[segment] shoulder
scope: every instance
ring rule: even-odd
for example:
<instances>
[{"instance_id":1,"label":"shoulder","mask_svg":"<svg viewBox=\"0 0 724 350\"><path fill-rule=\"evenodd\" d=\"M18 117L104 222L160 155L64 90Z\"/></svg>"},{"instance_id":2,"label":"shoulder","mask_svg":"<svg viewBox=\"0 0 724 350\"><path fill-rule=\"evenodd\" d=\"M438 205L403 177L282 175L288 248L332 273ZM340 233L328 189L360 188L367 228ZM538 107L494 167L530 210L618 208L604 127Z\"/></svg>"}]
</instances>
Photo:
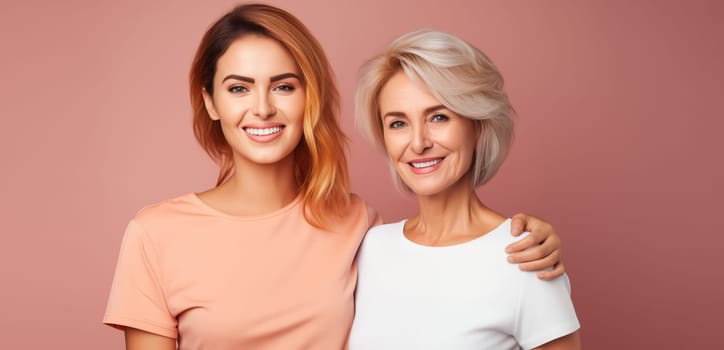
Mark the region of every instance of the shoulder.
<instances>
[{"instance_id":1,"label":"shoulder","mask_svg":"<svg viewBox=\"0 0 724 350\"><path fill-rule=\"evenodd\" d=\"M368 228L376 226L382 223L382 219L378 212L356 194L350 194L350 211L359 215L363 215L367 223Z\"/></svg>"},{"instance_id":2,"label":"shoulder","mask_svg":"<svg viewBox=\"0 0 724 350\"><path fill-rule=\"evenodd\" d=\"M364 240L364 245L379 244L384 244L399 240L403 233L404 225L407 220L403 220L395 223L382 224L372 227L368 232Z\"/></svg>"},{"instance_id":3,"label":"shoulder","mask_svg":"<svg viewBox=\"0 0 724 350\"><path fill-rule=\"evenodd\" d=\"M520 270L517 264L511 263L507 260L508 254L504 251L507 246L525 237L529 233L525 232L520 236L516 237L511 235L511 220L506 218L503 222L487 233L477 238L465 245L465 252L468 258L477 262L475 265L483 267L493 275L498 277L502 283L517 289L521 284L523 279L530 273L525 271ZM532 273L533 277L537 274Z\"/></svg>"},{"instance_id":4,"label":"shoulder","mask_svg":"<svg viewBox=\"0 0 724 350\"><path fill-rule=\"evenodd\" d=\"M522 285L522 293L537 295L545 295L546 293L550 293L551 297L555 295L566 298L570 298L571 290L570 280L567 274L564 273L562 276L549 281L539 279L535 272L518 271L521 275Z\"/></svg>"},{"instance_id":5,"label":"shoulder","mask_svg":"<svg viewBox=\"0 0 724 350\"><path fill-rule=\"evenodd\" d=\"M350 193L350 208L354 208L355 210L359 210L364 208L368 206L366 202L360 197L356 194L352 193L351 195Z\"/></svg>"},{"instance_id":6,"label":"shoulder","mask_svg":"<svg viewBox=\"0 0 724 350\"><path fill-rule=\"evenodd\" d=\"M382 224L369 229L363 240L358 253L357 261L360 268L368 268L372 264L375 266L380 266L391 260L399 259L403 245L403 234L404 220L396 223Z\"/></svg>"},{"instance_id":7,"label":"shoulder","mask_svg":"<svg viewBox=\"0 0 724 350\"><path fill-rule=\"evenodd\" d=\"M154 217L172 214L189 210L190 209L198 209L198 201L196 195L193 193L189 193L147 205L140 209L133 218L140 221L154 218Z\"/></svg>"},{"instance_id":8,"label":"shoulder","mask_svg":"<svg viewBox=\"0 0 724 350\"><path fill-rule=\"evenodd\" d=\"M170 227L178 227L187 224L189 220L198 217L203 214L203 207L199 205L199 200L193 192L172 198L148 205L139 210L131 220L129 227L135 226L138 229L147 233L150 232L163 231L163 228Z\"/></svg>"},{"instance_id":9,"label":"shoulder","mask_svg":"<svg viewBox=\"0 0 724 350\"><path fill-rule=\"evenodd\" d=\"M580 324L578 320L572 300L570 296L571 292L569 280L567 274L550 281L539 280L534 273L525 271L522 285L518 299L516 329L516 337L524 348L533 348L557 338L571 333L580 328Z\"/></svg>"},{"instance_id":10,"label":"shoulder","mask_svg":"<svg viewBox=\"0 0 724 350\"><path fill-rule=\"evenodd\" d=\"M495 243L506 246L519 240L527 236L530 232L524 232L519 236L516 237L511 234L511 226L512 222L510 218L507 218L488 234L488 235L492 236Z\"/></svg>"},{"instance_id":11,"label":"shoulder","mask_svg":"<svg viewBox=\"0 0 724 350\"><path fill-rule=\"evenodd\" d=\"M370 234L385 235L389 235L399 233L401 233L404 227L404 225L407 220L406 219L394 223L382 224L376 226L370 229L369 232Z\"/></svg>"}]
</instances>

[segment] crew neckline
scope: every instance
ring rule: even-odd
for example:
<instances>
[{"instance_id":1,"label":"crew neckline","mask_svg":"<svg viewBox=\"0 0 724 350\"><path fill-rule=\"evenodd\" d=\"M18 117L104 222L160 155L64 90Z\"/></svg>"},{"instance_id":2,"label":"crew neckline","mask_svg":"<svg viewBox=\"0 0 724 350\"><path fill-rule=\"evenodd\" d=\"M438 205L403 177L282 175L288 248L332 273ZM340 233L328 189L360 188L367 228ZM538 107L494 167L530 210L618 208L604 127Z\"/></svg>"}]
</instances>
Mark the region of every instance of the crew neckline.
<instances>
[{"instance_id":1,"label":"crew neckline","mask_svg":"<svg viewBox=\"0 0 724 350\"><path fill-rule=\"evenodd\" d=\"M282 207L273 211L264 214L244 216L240 215L235 215L225 212L210 205L200 198L196 192L192 192L187 196L191 197L192 201L198 206L214 215L230 219L244 221L265 219L270 218L284 214L294 208L301 202L302 194L298 194L294 199Z\"/></svg>"},{"instance_id":2,"label":"crew neckline","mask_svg":"<svg viewBox=\"0 0 724 350\"><path fill-rule=\"evenodd\" d=\"M507 217L504 221L489 231L481 235L470 240L450 245L438 246L434 246L426 245L412 241L404 233L404 229L408 220L404 219L398 223L400 227L398 232L401 239L405 245L417 248L417 249L440 250L462 248L468 246L474 245L485 240L492 239L494 233L506 225L510 225L511 219Z\"/></svg>"}]
</instances>

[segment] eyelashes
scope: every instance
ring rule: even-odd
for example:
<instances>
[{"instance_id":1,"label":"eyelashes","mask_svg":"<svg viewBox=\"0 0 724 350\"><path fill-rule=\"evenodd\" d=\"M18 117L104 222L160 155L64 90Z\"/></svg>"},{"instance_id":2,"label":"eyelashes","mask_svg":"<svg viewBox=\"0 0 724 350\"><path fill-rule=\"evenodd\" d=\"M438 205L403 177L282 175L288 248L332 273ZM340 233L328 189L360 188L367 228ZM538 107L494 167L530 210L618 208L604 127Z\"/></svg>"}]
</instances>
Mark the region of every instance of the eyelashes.
<instances>
[{"instance_id":1,"label":"eyelashes","mask_svg":"<svg viewBox=\"0 0 724 350\"><path fill-rule=\"evenodd\" d=\"M234 94L237 94L246 92L250 91L246 88L247 87L235 85L237 86L230 86L228 89L228 91Z\"/></svg>"},{"instance_id":2,"label":"eyelashes","mask_svg":"<svg viewBox=\"0 0 724 350\"><path fill-rule=\"evenodd\" d=\"M394 129L400 128L406 125L405 124L405 123L401 121L397 120L396 120L392 122L388 125L389 128Z\"/></svg>"},{"instance_id":3,"label":"eyelashes","mask_svg":"<svg viewBox=\"0 0 724 350\"><path fill-rule=\"evenodd\" d=\"M436 113L429 117L429 122L436 123L440 123L448 121L450 117L444 114L440 113ZM398 129L403 127L407 125L408 124L404 121L400 120L394 120L388 124L388 128L393 129Z\"/></svg>"},{"instance_id":4,"label":"eyelashes","mask_svg":"<svg viewBox=\"0 0 724 350\"><path fill-rule=\"evenodd\" d=\"M281 84L274 88L274 90L280 91L291 92L295 90L296 88L296 87L290 84Z\"/></svg>"},{"instance_id":5,"label":"eyelashes","mask_svg":"<svg viewBox=\"0 0 724 350\"><path fill-rule=\"evenodd\" d=\"M436 122L442 122L446 121L450 119L447 115L438 113L436 114L435 114L431 117L431 121Z\"/></svg>"},{"instance_id":6,"label":"eyelashes","mask_svg":"<svg viewBox=\"0 0 724 350\"><path fill-rule=\"evenodd\" d=\"M289 93L293 92L298 88L292 84L287 83L283 83L272 87L272 91L284 92ZM233 94L243 94L249 92L250 90L249 88L243 85L232 85L227 88L227 91Z\"/></svg>"}]
</instances>

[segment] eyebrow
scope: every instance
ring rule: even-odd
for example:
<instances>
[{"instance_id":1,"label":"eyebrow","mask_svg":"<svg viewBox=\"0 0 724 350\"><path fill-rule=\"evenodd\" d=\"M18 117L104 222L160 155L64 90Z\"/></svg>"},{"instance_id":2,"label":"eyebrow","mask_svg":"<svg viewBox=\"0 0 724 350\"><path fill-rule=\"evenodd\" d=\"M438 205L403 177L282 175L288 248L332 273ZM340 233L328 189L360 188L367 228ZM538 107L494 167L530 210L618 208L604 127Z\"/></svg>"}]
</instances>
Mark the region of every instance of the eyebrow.
<instances>
[{"instance_id":1,"label":"eyebrow","mask_svg":"<svg viewBox=\"0 0 724 350\"><path fill-rule=\"evenodd\" d=\"M277 75L270 77L270 82L274 82L288 78L295 78L301 81L300 77L296 74L292 73L285 73ZM226 76L222 81L223 84L226 80L233 79L252 83L256 82L254 78L238 75L232 74Z\"/></svg>"},{"instance_id":2,"label":"eyebrow","mask_svg":"<svg viewBox=\"0 0 724 350\"><path fill-rule=\"evenodd\" d=\"M423 114L429 114L437 110L448 108L441 104L425 108L423 111ZM392 111L387 113L383 116L383 118L390 117L405 117L406 115L405 113L401 112Z\"/></svg>"}]
</instances>

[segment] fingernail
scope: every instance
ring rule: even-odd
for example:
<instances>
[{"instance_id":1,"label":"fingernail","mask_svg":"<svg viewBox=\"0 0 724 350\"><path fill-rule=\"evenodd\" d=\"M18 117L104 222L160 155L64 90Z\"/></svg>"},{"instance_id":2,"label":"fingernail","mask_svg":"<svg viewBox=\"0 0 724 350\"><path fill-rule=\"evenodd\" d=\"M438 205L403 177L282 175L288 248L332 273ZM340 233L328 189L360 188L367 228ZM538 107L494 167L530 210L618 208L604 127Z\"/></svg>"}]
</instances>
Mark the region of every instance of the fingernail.
<instances>
[{"instance_id":1,"label":"fingernail","mask_svg":"<svg viewBox=\"0 0 724 350\"><path fill-rule=\"evenodd\" d=\"M508 255L507 258L508 262L512 262L510 263L514 262L514 259L512 255Z\"/></svg>"}]
</instances>

